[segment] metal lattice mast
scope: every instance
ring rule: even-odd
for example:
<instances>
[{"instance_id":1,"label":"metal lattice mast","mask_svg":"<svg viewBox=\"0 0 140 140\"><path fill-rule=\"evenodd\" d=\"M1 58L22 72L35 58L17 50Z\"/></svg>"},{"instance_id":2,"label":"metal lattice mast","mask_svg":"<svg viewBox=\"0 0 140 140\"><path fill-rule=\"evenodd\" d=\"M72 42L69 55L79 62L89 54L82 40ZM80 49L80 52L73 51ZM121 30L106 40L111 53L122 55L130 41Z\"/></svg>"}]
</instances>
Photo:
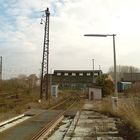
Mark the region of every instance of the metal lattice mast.
<instances>
[{"instance_id":1,"label":"metal lattice mast","mask_svg":"<svg viewBox=\"0 0 140 140\"><path fill-rule=\"evenodd\" d=\"M48 99L49 81L48 69L49 71L48 67L49 69L49 20L50 14L49 9L48 7L45 11L45 19L46 17L45 24L44 39L43 55L42 62L42 68L41 79L41 83L40 88L41 86L40 93L40 99L42 99L45 95L45 99Z\"/></svg>"}]
</instances>

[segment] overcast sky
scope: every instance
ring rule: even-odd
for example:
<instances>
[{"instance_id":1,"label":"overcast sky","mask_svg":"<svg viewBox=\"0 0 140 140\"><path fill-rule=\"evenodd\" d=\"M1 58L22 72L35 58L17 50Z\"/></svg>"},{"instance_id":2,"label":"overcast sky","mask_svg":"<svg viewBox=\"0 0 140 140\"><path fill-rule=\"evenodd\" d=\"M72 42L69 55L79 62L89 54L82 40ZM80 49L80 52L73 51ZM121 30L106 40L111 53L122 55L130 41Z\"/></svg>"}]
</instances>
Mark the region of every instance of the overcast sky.
<instances>
[{"instance_id":1,"label":"overcast sky","mask_svg":"<svg viewBox=\"0 0 140 140\"><path fill-rule=\"evenodd\" d=\"M109 67L113 65L113 50L112 37L102 38L92 38L84 37L83 35L88 33L97 34L117 34L116 40L117 65L132 65L140 68L139 55L140 57L140 7L140 0L0 0L0 56L3 56L3 78L13 77L21 73L29 74L31 73L35 73L39 75L41 67L43 43L44 25L40 25L40 20L43 13L41 11L46 9L46 7L49 7L51 15L50 18L50 65L49 69L74 69L72 70L81 69L92 69L92 59L95 59L95 69L98 69L100 64L102 71L107 73Z\"/></svg>"}]
</instances>

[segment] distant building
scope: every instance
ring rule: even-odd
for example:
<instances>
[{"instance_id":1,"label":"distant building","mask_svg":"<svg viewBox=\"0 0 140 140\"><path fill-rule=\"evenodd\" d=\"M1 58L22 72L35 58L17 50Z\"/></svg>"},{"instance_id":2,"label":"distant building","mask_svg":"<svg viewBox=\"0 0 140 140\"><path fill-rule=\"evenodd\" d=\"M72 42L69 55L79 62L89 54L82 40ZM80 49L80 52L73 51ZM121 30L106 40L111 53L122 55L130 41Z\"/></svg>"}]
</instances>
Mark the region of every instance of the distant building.
<instances>
[{"instance_id":1,"label":"distant building","mask_svg":"<svg viewBox=\"0 0 140 140\"><path fill-rule=\"evenodd\" d=\"M60 88L65 88L76 89L80 89L91 86L93 83L93 70L54 70L54 74L52 76L52 84L58 84ZM96 81L96 78L102 75L102 71L100 70L94 70L94 81Z\"/></svg>"},{"instance_id":2,"label":"distant building","mask_svg":"<svg viewBox=\"0 0 140 140\"><path fill-rule=\"evenodd\" d=\"M133 73L129 72L131 73L123 73L121 77L121 82L120 80L117 84L118 92L122 92L126 91L134 86L135 83L139 83L140 81L140 73Z\"/></svg>"},{"instance_id":3,"label":"distant building","mask_svg":"<svg viewBox=\"0 0 140 140\"><path fill-rule=\"evenodd\" d=\"M128 82L134 82L132 83L140 81L140 73L123 73L123 76L121 77L121 81Z\"/></svg>"}]
</instances>

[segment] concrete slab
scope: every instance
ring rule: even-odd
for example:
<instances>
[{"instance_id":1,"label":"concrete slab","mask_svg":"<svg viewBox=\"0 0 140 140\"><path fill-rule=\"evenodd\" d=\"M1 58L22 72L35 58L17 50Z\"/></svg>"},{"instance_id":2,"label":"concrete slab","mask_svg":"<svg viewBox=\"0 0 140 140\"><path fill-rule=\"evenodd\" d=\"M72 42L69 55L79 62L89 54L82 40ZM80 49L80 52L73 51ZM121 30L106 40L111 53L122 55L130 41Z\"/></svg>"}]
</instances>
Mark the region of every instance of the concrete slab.
<instances>
[{"instance_id":1,"label":"concrete slab","mask_svg":"<svg viewBox=\"0 0 140 140\"><path fill-rule=\"evenodd\" d=\"M106 136L102 137L97 137L97 140L124 140L120 137L115 137Z\"/></svg>"},{"instance_id":2,"label":"concrete slab","mask_svg":"<svg viewBox=\"0 0 140 140\"><path fill-rule=\"evenodd\" d=\"M62 125L60 126L59 127L48 139L49 140L62 140L70 125L72 121L72 119L66 118L62 121Z\"/></svg>"},{"instance_id":3,"label":"concrete slab","mask_svg":"<svg viewBox=\"0 0 140 140\"><path fill-rule=\"evenodd\" d=\"M0 133L1 133L7 130L8 129L14 127L12 126L16 126L16 125L21 123L25 121L31 117L29 116L25 116L13 122L9 122L6 124L2 126L0 126Z\"/></svg>"},{"instance_id":4,"label":"concrete slab","mask_svg":"<svg viewBox=\"0 0 140 140\"><path fill-rule=\"evenodd\" d=\"M98 140L96 138L90 137L74 137L70 140Z\"/></svg>"},{"instance_id":5,"label":"concrete slab","mask_svg":"<svg viewBox=\"0 0 140 140\"><path fill-rule=\"evenodd\" d=\"M123 140L120 136L117 137L118 133L116 126L116 118L112 118L104 115L95 111L94 110L94 106L93 102L87 102L86 100L86 102L79 116L79 119L77 115L76 114L75 119L77 116L77 123L75 127L75 123L72 123L64 139L65 140L71 138L71 140L106 140Z\"/></svg>"}]
</instances>

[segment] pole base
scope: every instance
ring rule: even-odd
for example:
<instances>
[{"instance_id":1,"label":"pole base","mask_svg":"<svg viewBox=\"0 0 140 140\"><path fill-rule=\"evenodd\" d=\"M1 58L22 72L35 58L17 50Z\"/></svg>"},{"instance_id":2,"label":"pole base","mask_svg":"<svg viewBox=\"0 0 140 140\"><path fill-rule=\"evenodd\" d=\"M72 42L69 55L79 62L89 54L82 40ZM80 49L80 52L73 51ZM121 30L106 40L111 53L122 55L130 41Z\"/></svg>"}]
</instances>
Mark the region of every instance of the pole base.
<instances>
[{"instance_id":1,"label":"pole base","mask_svg":"<svg viewBox=\"0 0 140 140\"><path fill-rule=\"evenodd\" d=\"M112 97L112 109L115 113L117 111L118 103L118 97Z\"/></svg>"}]
</instances>

